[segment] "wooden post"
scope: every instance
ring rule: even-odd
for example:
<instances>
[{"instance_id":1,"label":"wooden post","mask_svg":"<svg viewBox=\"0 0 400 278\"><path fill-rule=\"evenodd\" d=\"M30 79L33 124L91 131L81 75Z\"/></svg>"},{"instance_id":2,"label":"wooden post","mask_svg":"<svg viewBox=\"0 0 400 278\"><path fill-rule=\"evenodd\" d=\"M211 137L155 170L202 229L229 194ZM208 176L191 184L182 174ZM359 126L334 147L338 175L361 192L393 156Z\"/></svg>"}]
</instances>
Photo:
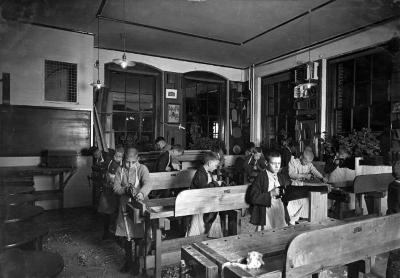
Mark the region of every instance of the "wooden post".
<instances>
[{"instance_id":1,"label":"wooden post","mask_svg":"<svg viewBox=\"0 0 400 278\"><path fill-rule=\"evenodd\" d=\"M327 213L328 209L327 207L328 201L327 197L328 195L327 193L315 192L309 192L309 208L308 217L310 222L317 222L323 220L324 220L328 217Z\"/></svg>"}]
</instances>

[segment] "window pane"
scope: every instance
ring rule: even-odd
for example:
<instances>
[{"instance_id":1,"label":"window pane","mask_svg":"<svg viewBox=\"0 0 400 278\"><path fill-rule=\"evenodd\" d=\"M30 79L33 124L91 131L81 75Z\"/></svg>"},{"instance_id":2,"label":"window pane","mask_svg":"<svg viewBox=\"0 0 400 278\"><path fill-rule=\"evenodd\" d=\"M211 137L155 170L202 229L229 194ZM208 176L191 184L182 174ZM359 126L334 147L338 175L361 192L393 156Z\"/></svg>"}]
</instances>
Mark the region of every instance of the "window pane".
<instances>
[{"instance_id":1,"label":"window pane","mask_svg":"<svg viewBox=\"0 0 400 278\"><path fill-rule=\"evenodd\" d=\"M123 72L118 72L112 71L110 74L110 90L113 91L121 92L125 92L125 76Z\"/></svg>"},{"instance_id":2,"label":"window pane","mask_svg":"<svg viewBox=\"0 0 400 278\"><path fill-rule=\"evenodd\" d=\"M143 94L152 95L155 89L154 90L155 84L155 78L153 77L142 77L140 80L140 94Z\"/></svg>"},{"instance_id":3,"label":"window pane","mask_svg":"<svg viewBox=\"0 0 400 278\"><path fill-rule=\"evenodd\" d=\"M355 88L355 106L362 105L369 105L370 103L370 82L364 82L360 83L356 83Z\"/></svg>"},{"instance_id":4,"label":"window pane","mask_svg":"<svg viewBox=\"0 0 400 278\"><path fill-rule=\"evenodd\" d=\"M388 80L373 80L372 89L372 102L374 103L383 102L387 102L388 100Z\"/></svg>"},{"instance_id":5,"label":"window pane","mask_svg":"<svg viewBox=\"0 0 400 278\"><path fill-rule=\"evenodd\" d=\"M144 143L152 143L153 141L153 134L150 132L142 132L141 142Z\"/></svg>"},{"instance_id":6,"label":"window pane","mask_svg":"<svg viewBox=\"0 0 400 278\"><path fill-rule=\"evenodd\" d=\"M219 115L219 106L220 102L219 101L219 96L220 98L219 92L215 92L213 93L209 93L208 98L209 96L208 103L208 114L211 115Z\"/></svg>"},{"instance_id":7,"label":"window pane","mask_svg":"<svg viewBox=\"0 0 400 278\"><path fill-rule=\"evenodd\" d=\"M133 111L138 112L139 110L139 95L135 93L126 93L126 102L127 100L126 106L126 110L129 111Z\"/></svg>"},{"instance_id":8,"label":"window pane","mask_svg":"<svg viewBox=\"0 0 400 278\"><path fill-rule=\"evenodd\" d=\"M207 99L198 99L198 107L200 115L207 115Z\"/></svg>"},{"instance_id":9,"label":"window pane","mask_svg":"<svg viewBox=\"0 0 400 278\"><path fill-rule=\"evenodd\" d=\"M124 145L125 139L125 132L115 132L114 137L115 135L115 144L118 145L118 144L120 145Z\"/></svg>"},{"instance_id":10,"label":"window pane","mask_svg":"<svg viewBox=\"0 0 400 278\"><path fill-rule=\"evenodd\" d=\"M356 58L356 82L362 81L366 81L371 79L371 75L370 77L371 72L370 67L371 67L370 60L370 56L362 56L364 57L360 57Z\"/></svg>"},{"instance_id":11,"label":"window pane","mask_svg":"<svg viewBox=\"0 0 400 278\"><path fill-rule=\"evenodd\" d=\"M127 123L127 131L131 132L132 131L138 131L139 129L139 123L140 119L139 118L139 114L135 113L127 113L126 119Z\"/></svg>"},{"instance_id":12,"label":"window pane","mask_svg":"<svg viewBox=\"0 0 400 278\"><path fill-rule=\"evenodd\" d=\"M119 131L125 131L126 129L125 124L126 118L126 114L123 112L114 112L113 115L113 128L116 132Z\"/></svg>"},{"instance_id":13,"label":"window pane","mask_svg":"<svg viewBox=\"0 0 400 278\"><path fill-rule=\"evenodd\" d=\"M77 64L68 63L56 61L45 60L45 100L54 101L73 102L77 102Z\"/></svg>"},{"instance_id":14,"label":"window pane","mask_svg":"<svg viewBox=\"0 0 400 278\"><path fill-rule=\"evenodd\" d=\"M125 93L119 92L112 92L113 104L113 110L125 111Z\"/></svg>"},{"instance_id":15,"label":"window pane","mask_svg":"<svg viewBox=\"0 0 400 278\"><path fill-rule=\"evenodd\" d=\"M383 131L385 128L390 126L390 102L388 102L384 103L374 104L372 108L371 109L371 124L370 126L373 131Z\"/></svg>"},{"instance_id":16,"label":"window pane","mask_svg":"<svg viewBox=\"0 0 400 278\"><path fill-rule=\"evenodd\" d=\"M140 110L143 111L152 111L153 107L153 95L151 94L149 95L145 94L141 94L140 97Z\"/></svg>"},{"instance_id":17,"label":"window pane","mask_svg":"<svg viewBox=\"0 0 400 278\"><path fill-rule=\"evenodd\" d=\"M376 79L380 78L385 79L389 79L391 78L392 66L392 60L391 55L385 52L381 52L373 55L373 78Z\"/></svg>"},{"instance_id":18,"label":"window pane","mask_svg":"<svg viewBox=\"0 0 400 278\"><path fill-rule=\"evenodd\" d=\"M351 60L341 63L341 67L339 64L339 73L338 77L342 79L344 83L353 83L354 81L354 61L352 58ZM339 75L342 74L342 76Z\"/></svg>"},{"instance_id":19,"label":"window pane","mask_svg":"<svg viewBox=\"0 0 400 278\"><path fill-rule=\"evenodd\" d=\"M363 128L368 128L368 107L362 106L355 106L353 114L354 119L353 122L353 129L360 130ZM345 121L348 119L344 118L344 122Z\"/></svg>"},{"instance_id":20,"label":"window pane","mask_svg":"<svg viewBox=\"0 0 400 278\"><path fill-rule=\"evenodd\" d=\"M142 117L142 131L145 132L152 132L153 130L153 115L151 114L144 114Z\"/></svg>"},{"instance_id":21,"label":"window pane","mask_svg":"<svg viewBox=\"0 0 400 278\"><path fill-rule=\"evenodd\" d=\"M132 74L127 73L126 76L126 92L138 94L139 92L139 78L136 76Z\"/></svg>"}]
</instances>

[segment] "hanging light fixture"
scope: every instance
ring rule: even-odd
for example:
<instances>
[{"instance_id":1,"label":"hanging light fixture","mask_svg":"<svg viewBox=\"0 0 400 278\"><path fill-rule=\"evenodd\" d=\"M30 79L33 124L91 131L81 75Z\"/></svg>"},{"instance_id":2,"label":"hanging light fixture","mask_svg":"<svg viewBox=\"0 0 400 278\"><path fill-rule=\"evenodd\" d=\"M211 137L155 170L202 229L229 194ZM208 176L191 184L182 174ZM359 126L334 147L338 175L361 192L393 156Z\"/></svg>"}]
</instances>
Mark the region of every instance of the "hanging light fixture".
<instances>
[{"instance_id":1,"label":"hanging light fixture","mask_svg":"<svg viewBox=\"0 0 400 278\"><path fill-rule=\"evenodd\" d=\"M308 31L308 36L309 34L308 40L308 44L309 48L308 55L307 70L308 82L302 85L308 90L317 85L315 82L312 82L312 78L314 70L314 64L311 60L311 10L309 10Z\"/></svg>"},{"instance_id":2,"label":"hanging light fixture","mask_svg":"<svg viewBox=\"0 0 400 278\"><path fill-rule=\"evenodd\" d=\"M132 67L135 66L135 63L131 61L127 61L126 56L126 35L125 24L124 22L123 24L123 34L121 34L121 38L123 42L123 53L122 58L113 59L113 63L114 63L121 66L124 69L128 67ZM125 1L125 0L123 0L123 19L125 23Z\"/></svg>"},{"instance_id":3,"label":"hanging light fixture","mask_svg":"<svg viewBox=\"0 0 400 278\"><path fill-rule=\"evenodd\" d=\"M97 20L97 56L98 56L96 61L94 65L94 66L97 70L97 81L90 84L92 86L96 88L97 89L101 89L103 86L101 82L99 77L100 75L100 67L99 56L100 42L100 38L99 23L100 19L98 15Z\"/></svg>"}]
</instances>

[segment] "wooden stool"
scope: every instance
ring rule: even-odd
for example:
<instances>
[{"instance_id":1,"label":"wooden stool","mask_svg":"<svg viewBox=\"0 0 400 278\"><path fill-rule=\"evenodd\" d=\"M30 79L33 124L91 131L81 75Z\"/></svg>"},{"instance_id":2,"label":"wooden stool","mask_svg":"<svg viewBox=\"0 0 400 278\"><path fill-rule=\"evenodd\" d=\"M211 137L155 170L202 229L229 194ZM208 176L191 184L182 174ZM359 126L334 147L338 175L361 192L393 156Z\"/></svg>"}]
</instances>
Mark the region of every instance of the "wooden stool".
<instances>
[{"instance_id":1,"label":"wooden stool","mask_svg":"<svg viewBox=\"0 0 400 278\"><path fill-rule=\"evenodd\" d=\"M28 193L32 193L34 191L34 187L32 186L1 186L0 189L0 196L12 195Z\"/></svg>"},{"instance_id":2,"label":"wooden stool","mask_svg":"<svg viewBox=\"0 0 400 278\"><path fill-rule=\"evenodd\" d=\"M62 258L59 254L55 253L48 252L42 251L24 251L17 249L12 249L6 251L0 255L0 276L3 277L41 277L39 278L55 277L62 271L64 267L64 263Z\"/></svg>"},{"instance_id":3,"label":"wooden stool","mask_svg":"<svg viewBox=\"0 0 400 278\"><path fill-rule=\"evenodd\" d=\"M39 207L25 204L23 205L14 206L10 206L4 205L0 206L0 222L5 223L9 223L21 221L29 219L43 212L43 208Z\"/></svg>"},{"instance_id":4,"label":"wooden stool","mask_svg":"<svg viewBox=\"0 0 400 278\"><path fill-rule=\"evenodd\" d=\"M6 249L18 247L26 247L30 249L42 250L42 240L44 235L48 234L49 229L45 226L43 224L39 224L32 220L31 221L12 223L10 223L3 225L3 236L0 242L0 249Z\"/></svg>"},{"instance_id":5,"label":"wooden stool","mask_svg":"<svg viewBox=\"0 0 400 278\"><path fill-rule=\"evenodd\" d=\"M35 200L36 199L34 195L30 194L18 194L16 195L12 195L0 196L0 202L1 204L5 204L9 206L15 206L27 203L29 204L33 204Z\"/></svg>"}]
</instances>

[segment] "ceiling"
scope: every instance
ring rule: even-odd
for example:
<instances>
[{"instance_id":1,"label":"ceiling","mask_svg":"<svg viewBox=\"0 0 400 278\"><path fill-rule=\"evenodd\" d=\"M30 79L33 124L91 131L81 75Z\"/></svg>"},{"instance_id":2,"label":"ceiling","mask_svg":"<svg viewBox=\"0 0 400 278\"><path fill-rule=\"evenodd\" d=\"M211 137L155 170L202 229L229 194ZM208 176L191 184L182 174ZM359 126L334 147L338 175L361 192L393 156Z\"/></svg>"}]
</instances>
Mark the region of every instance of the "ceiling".
<instances>
[{"instance_id":1,"label":"ceiling","mask_svg":"<svg viewBox=\"0 0 400 278\"><path fill-rule=\"evenodd\" d=\"M400 0L220 0L124 0L97 0L0 0L1 15L0 22L6 20L18 21L97 35L97 14L100 19L100 48L119 50L123 50L121 34L126 32L126 51L131 52L238 68L245 68L252 64L259 64L304 48L358 31L399 17L400 13Z\"/></svg>"}]
</instances>

